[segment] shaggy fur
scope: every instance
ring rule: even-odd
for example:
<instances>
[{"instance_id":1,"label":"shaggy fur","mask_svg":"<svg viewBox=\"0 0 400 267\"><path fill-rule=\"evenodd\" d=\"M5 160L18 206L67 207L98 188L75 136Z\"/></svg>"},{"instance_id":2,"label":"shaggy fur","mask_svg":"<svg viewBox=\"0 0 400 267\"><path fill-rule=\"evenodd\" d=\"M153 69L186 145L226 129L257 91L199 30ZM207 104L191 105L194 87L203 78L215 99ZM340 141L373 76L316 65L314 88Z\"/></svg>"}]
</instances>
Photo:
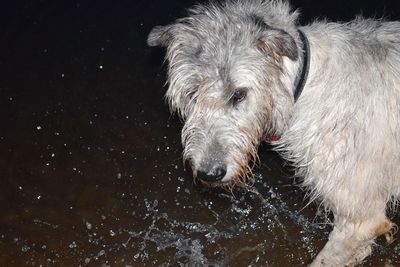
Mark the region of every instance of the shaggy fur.
<instances>
[{"instance_id":1,"label":"shaggy fur","mask_svg":"<svg viewBox=\"0 0 400 267\"><path fill-rule=\"evenodd\" d=\"M184 158L190 161L194 175L209 186L222 186L245 185L246 179L251 172L251 164L257 157L257 148L260 142L273 133L280 135L280 140L274 143L277 150L296 167L296 175L302 177L312 200L321 200L325 208L333 212L335 217L334 229L330 235L328 242L313 262L311 266L342 266L358 263L371 253L371 246L378 235L386 234L389 239L395 231L394 224L387 219L385 210L388 203L395 205L400 196L400 108L400 23L358 18L348 23L315 22L304 27L297 24L298 11L292 11L288 3L280 1L242 0L217 4L199 5L190 10L190 15L167 26L157 26L150 32L148 43L152 46L159 45L167 48L169 86L166 96L172 110L177 112L186 121L181 135L184 148ZM310 70L304 89L298 100L294 100L295 80L303 65L303 50L298 28L307 36L310 48Z\"/></svg>"}]
</instances>

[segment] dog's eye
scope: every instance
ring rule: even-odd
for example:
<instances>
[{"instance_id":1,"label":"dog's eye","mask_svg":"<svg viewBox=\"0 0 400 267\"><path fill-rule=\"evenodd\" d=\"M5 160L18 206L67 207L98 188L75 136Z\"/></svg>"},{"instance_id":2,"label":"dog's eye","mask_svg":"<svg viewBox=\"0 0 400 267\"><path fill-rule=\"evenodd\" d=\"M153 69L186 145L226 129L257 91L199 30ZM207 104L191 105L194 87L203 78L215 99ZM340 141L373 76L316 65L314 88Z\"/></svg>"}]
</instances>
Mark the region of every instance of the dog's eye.
<instances>
[{"instance_id":1,"label":"dog's eye","mask_svg":"<svg viewBox=\"0 0 400 267\"><path fill-rule=\"evenodd\" d=\"M237 88L232 97L233 102L236 103L243 101L246 97L247 93L247 89L245 88Z\"/></svg>"}]
</instances>

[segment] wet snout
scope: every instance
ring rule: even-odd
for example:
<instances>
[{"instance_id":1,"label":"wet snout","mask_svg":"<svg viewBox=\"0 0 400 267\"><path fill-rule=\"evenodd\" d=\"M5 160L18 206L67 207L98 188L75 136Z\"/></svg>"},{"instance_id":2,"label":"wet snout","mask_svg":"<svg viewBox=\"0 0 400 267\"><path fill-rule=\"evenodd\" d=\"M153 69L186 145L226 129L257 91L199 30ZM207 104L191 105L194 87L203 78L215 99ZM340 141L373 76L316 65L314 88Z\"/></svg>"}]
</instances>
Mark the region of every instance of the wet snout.
<instances>
[{"instance_id":1,"label":"wet snout","mask_svg":"<svg viewBox=\"0 0 400 267\"><path fill-rule=\"evenodd\" d=\"M193 172L193 176L202 181L209 184L223 182L223 179L226 177L227 171L226 154L223 148L215 139L202 145L204 147L195 150L192 154L190 158L190 164Z\"/></svg>"},{"instance_id":2,"label":"wet snout","mask_svg":"<svg viewBox=\"0 0 400 267\"><path fill-rule=\"evenodd\" d=\"M211 159L207 159L202 161L198 169L192 171L197 174L197 178L198 178L203 181L211 183L220 181L225 177L227 170L226 164L220 161L220 160Z\"/></svg>"},{"instance_id":3,"label":"wet snout","mask_svg":"<svg viewBox=\"0 0 400 267\"><path fill-rule=\"evenodd\" d=\"M204 116L204 112L199 112L199 114L190 118L186 122L182 132L182 137L184 149L183 157L190 165L193 172L193 176L204 185L214 187L223 186L229 183L234 173L232 170L232 151L233 143L229 137L232 130L230 120L218 109L217 111L213 110L209 111L213 116Z\"/></svg>"}]
</instances>

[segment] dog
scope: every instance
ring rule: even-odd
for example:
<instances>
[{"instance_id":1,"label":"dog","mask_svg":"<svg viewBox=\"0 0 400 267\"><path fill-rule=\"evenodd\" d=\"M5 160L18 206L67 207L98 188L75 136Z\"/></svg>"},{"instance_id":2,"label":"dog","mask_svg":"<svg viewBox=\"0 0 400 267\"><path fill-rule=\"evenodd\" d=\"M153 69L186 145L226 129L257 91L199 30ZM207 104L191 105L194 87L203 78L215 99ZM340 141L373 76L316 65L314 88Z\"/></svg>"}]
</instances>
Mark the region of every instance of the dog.
<instances>
[{"instance_id":1,"label":"dog","mask_svg":"<svg viewBox=\"0 0 400 267\"><path fill-rule=\"evenodd\" d=\"M279 136L279 140L272 141L274 148L295 167L295 175L301 177L311 201L320 201L325 209L334 214L334 227L326 244L313 261L310 266L347 266L359 263L370 254L375 238L385 234L390 242L398 227L387 218L386 207L395 207L400 194L400 23L360 18L347 23L317 21L305 26L298 24L299 12L292 9L289 3L281 0L234 0L220 3L200 4L189 10L189 15L166 26L155 26L148 36L148 46L165 46L168 65L168 88L166 98L172 111L176 112L185 122L182 130L183 156L190 164L195 178L208 186L221 187L245 186L257 157L258 144L272 136Z\"/></svg>"}]
</instances>

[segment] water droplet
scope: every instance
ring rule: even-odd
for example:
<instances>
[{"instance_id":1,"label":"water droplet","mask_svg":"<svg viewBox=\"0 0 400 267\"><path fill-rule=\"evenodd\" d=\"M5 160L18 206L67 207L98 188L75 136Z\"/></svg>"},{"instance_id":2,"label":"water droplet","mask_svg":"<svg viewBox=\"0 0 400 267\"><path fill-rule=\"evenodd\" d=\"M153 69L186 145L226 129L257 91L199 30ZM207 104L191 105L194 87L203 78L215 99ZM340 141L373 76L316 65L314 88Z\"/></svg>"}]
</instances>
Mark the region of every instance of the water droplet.
<instances>
[{"instance_id":1,"label":"water droplet","mask_svg":"<svg viewBox=\"0 0 400 267\"><path fill-rule=\"evenodd\" d=\"M87 229L87 230L91 230L92 228L92 224L90 223L91 222L85 221L85 225Z\"/></svg>"},{"instance_id":2,"label":"water droplet","mask_svg":"<svg viewBox=\"0 0 400 267\"><path fill-rule=\"evenodd\" d=\"M111 237L115 236L116 233L112 230L109 231L110 236L113 236Z\"/></svg>"},{"instance_id":3,"label":"water droplet","mask_svg":"<svg viewBox=\"0 0 400 267\"><path fill-rule=\"evenodd\" d=\"M73 241L70 245L69 243L69 248L71 248L72 249L77 247L77 245L75 241Z\"/></svg>"}]
</instances>

